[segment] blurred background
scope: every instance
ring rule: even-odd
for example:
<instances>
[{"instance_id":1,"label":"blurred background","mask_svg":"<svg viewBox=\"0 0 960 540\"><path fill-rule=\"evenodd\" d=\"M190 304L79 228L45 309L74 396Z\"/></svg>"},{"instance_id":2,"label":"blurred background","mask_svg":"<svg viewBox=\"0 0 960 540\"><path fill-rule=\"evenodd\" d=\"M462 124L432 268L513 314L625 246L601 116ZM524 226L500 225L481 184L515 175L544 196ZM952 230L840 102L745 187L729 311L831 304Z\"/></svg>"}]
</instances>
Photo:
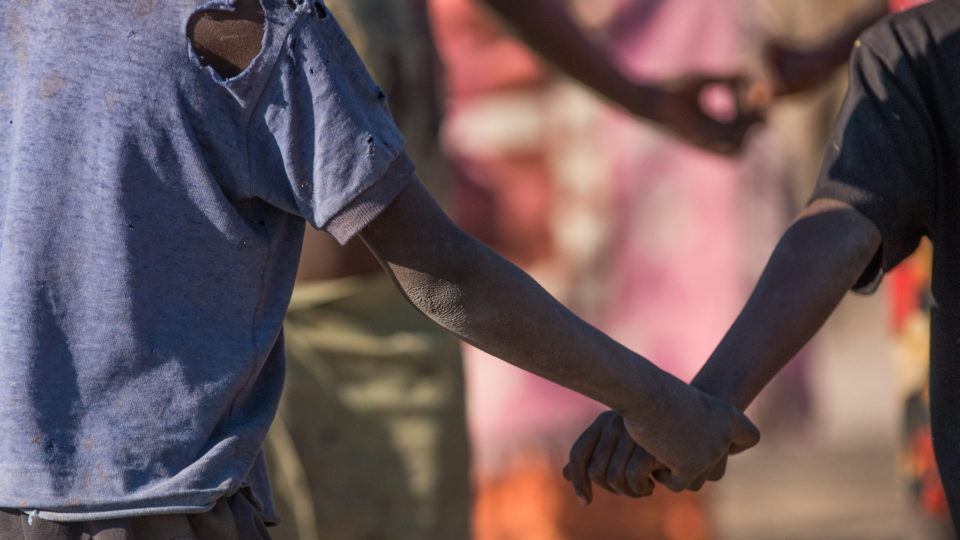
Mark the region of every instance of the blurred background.
<instances>
[{"instance_id":1,"label":"blurred background","mask_svg":"<svg viewBox=\"0 0 960 540\"><path fill-rule=\"evenodd\" d=\"M604 407L437 334L360 271L302 283L286 327L292 372L279 417L267 447L285 526L277 530L278 538L559 540L559 539L899 539L952 537L925 422L927 247L867 298L850 296L817 338L767 389L749 413L764 433L760 446L732 460L725 480L681 496L660 488L651 499L600 496L590 507L581 507L560 474L569 446ZM849 51L857 30L891 10L918 3L886 0L551 0L570 14L584 34L601 46L611 62L637 81L665 81L690 73L742 74L750 80L768 82L774 94L782 93L735 157L718 155L681 141L662 126L637 118L552 67L518 38L513 24L482 0L331 0L327 3L387 91L419 173L460 225L522 267L582 317L674 374L688 381L704 362L741 307L779 236L813 190L822 149L846 85L842 62L822 57L825 65L791 92L777 92L796 64L790 58L816 58L811 51L832 41Z\"/></svg>"}]
</instances>

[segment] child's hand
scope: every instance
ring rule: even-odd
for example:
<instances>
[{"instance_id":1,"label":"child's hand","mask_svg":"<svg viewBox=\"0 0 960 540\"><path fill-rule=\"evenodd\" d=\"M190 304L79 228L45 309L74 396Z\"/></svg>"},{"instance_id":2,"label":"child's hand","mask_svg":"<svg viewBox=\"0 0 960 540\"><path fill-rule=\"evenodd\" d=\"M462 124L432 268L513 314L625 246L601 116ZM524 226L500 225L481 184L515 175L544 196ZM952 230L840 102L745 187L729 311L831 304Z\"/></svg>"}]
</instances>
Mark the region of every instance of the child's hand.
<instances>
[{"instance_id":1,"label":"child's hand","mask_svg":"<svg viewBox=\"0 0 960 540\"><path fill-rule=\"evenodd\" d=\"M747 83L744 77L739 75L728 76L689 75L661 83L658 87L659 98L657 102L658 109L656 117L665 127L692 144L710 151L727 155L736 155L742 150L749 131L753 125L763 121L763 109L751 107L749 102L740 98ZM711 94L721 101L730 101L719 106L724 112L711 110L710 90L717 90Z\"/></svg>"},{"instance_id":2,"label":"child's hand","mask_svg":"<svg viewBox=\"0 0 960 540\"><path fill-rule=\"evenodd\" d=\"M634 441L652 455L670 471L655 471L654 477L673 491L699 488L705 480L720 479L728 455L741 452L755 445L759 440L759 431L742 413L731 405L687 385L666 390L655 399L653 406L641 415L624 414L624 427Z\"/></svg>"},{"instance_id":3,"label":"child's hand","mask_svg":"<svg viewBox=\"0 0 960 540\"><path fill-rule=\"evenodd\" d=\"M637 498L651 495L654 490L654 483L650 476L656 467L662 467L645 451L634 443L625 429L622 417L613 411L608 411L600 415L575 442L570 451L569 462L563 469L563 476L572 483L577 497L585 505L590 503L593 497L591 481L607 491Z\"/></svg>"},{"instance_id":4,"label":"child's hand","mask_svg":"<svg viewBox=\"0 0 960 540\"><path fill-rule=\"evenodd\" d=\"M588 504L592 498L591 481L610 491L636 497L650 495L653 490L651 475L673 491L698 490L707 480L716 481L724 475L728 455L746 450L759 442L759 433L754 425L732 406L691 388L685 391L664 396L665 412L643 420L626 419L611 411L600 415L571 448L569 464L564 468L564 474L574 485L578 498Z\"/></svg>"}]
</instances>

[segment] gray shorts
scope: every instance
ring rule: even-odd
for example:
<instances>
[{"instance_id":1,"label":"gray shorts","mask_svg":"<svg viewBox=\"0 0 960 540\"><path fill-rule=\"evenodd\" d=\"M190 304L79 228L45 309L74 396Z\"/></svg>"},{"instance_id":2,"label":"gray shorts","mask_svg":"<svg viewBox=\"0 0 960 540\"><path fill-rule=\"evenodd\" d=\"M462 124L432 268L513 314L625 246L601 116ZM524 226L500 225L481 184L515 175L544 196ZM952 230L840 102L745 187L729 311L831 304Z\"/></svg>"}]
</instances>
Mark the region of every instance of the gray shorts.
<instances>
[{"instance_id":1,"label":"gray shorts","mask_svg":"<svg viewBox=\"0 0 960 540\"><path fill-rule=\"evenodd\" d=\"M29 516L18 510L0 509L0 539L7 540L190 540L267 540L271 538L263 521L252 503L242 492L222 499L208 512L201 514L160 515L87 522L53 522L35 518L30 520Z\"/></svg>"}]
</instances>

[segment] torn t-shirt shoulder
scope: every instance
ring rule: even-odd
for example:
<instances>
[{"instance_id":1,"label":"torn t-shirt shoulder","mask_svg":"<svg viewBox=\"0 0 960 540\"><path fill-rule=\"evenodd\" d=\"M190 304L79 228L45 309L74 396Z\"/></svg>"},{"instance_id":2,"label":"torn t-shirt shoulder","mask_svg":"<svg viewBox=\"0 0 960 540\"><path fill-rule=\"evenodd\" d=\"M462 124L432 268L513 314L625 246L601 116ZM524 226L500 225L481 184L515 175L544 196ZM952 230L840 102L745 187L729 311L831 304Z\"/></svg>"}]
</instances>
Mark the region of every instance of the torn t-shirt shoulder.
<instances>
[{"instance_id":1,"label":"torn t-shirt shoulder","mask_svg":"<svg viewBox=\"0 0 960 540\"><path fill-rule=\"evenodd\" d=\"M231 9L200 9L192 13L187 23L187 36L201 65L213 67L222 78L226 79L236 77L244 71L260 53L263 43L265 19L265 12L259 0L237 0Z\"/></svg>"},{"instance_id":2,"label":"torn t-shirt shoulder","mask_svg":"<svg viewBox=\"0 0 960 540\"><path fill-rule=\"evenodd\" d=\"M317 228L323 228L349 204L380 181L402 152L404 140L390 113L386 95L374 81L351 43L335 19L320 2L284 2L280 7L291 14L281 46L276 49L274 63L249 117L248 146L250 161L251 194L290 213L300 216ZM276 36L276 28L272 29L268 11L266 35Z\"/></svg>"}]
</instances>

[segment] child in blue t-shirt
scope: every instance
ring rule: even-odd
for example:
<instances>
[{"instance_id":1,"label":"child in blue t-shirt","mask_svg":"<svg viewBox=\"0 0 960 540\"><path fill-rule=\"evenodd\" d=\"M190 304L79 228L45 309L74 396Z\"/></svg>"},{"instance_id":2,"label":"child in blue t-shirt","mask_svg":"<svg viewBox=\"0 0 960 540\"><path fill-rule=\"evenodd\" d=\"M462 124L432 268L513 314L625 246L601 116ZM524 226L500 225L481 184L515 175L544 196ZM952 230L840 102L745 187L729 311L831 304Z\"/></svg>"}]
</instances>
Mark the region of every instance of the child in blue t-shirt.
<instances>
[{"instance_id":1,"label":"child in blue t-shirt","mask_svg":"<svg viewBox=\"0 0 960 540\"><path fill-rule=\"evenodd\" d=\"M0 321L0 532L5 538L95 536L139 537L158 530L188 537L267 536L264 526L275 520L261 449L284 383L282 319L292 291L305 222L345 242L359 234L412 304L437 323L484 350L602 402L622 413L630 433L686 484L730 450L753 446L759 437L753 425L736 409L682 383L574 316L524 273L452 225L417 179L382 92L370 78L345 35L321 2L263 1L261 46L241 72L226 78L204 63L185 32L197 11L208 6L198 1L66 3L37 0L0 6Z\"/></svg>"}]
</instances>

